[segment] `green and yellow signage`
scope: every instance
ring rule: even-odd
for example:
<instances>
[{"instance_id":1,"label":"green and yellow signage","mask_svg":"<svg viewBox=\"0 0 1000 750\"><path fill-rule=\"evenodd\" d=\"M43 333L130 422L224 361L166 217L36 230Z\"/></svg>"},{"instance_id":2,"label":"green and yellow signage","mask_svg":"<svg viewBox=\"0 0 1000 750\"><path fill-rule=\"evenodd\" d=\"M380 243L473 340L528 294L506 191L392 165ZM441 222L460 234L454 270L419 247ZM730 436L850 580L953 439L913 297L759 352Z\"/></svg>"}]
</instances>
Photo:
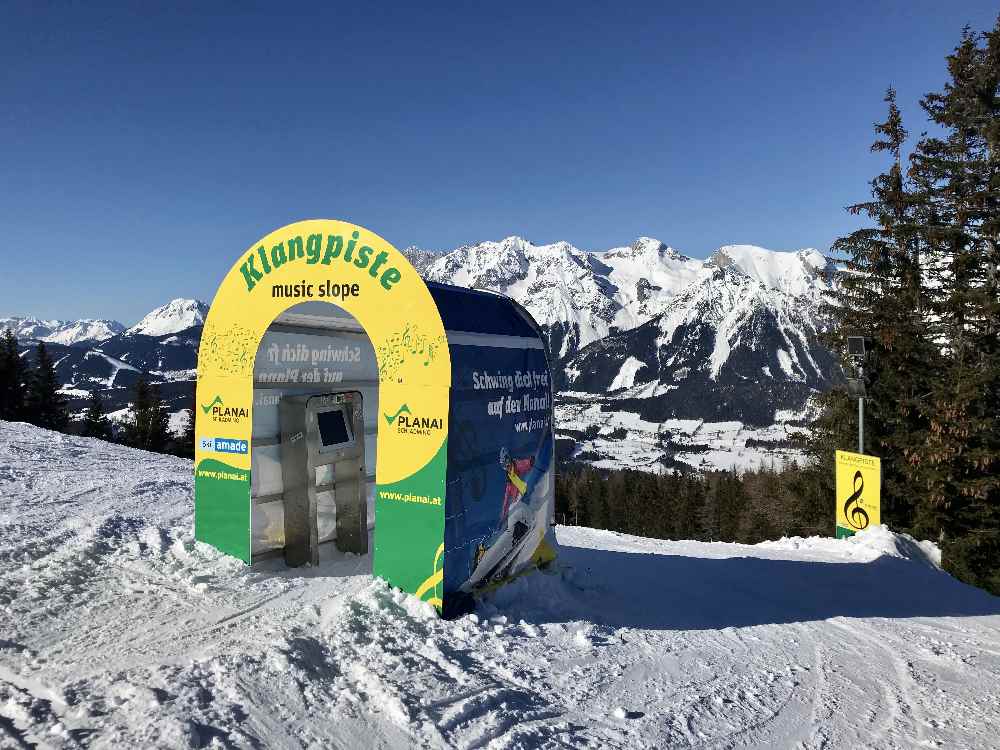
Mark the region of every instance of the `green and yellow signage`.
<instances>
[{"instance_id":1,"label":"green and yellow signage","mask_svg":"<svg viewBox=\"0 0 1000 750\"><path fill-rule=\"evenodd\" d=\"M440 607L449 399L452 369L442 319L427 287L406 258L386 240L359 226L334 220L311 220L292 224L272 232L242 253L221 283L205 322L199 354L196 419L195 537L249 563L251 559L251 471L254 363L259 344L273 320L293 304L310 301L330 301L353 315L370 338L377 358L380 402L394 419L377 436L375 573Z\"/></svg>"}]
</instances>

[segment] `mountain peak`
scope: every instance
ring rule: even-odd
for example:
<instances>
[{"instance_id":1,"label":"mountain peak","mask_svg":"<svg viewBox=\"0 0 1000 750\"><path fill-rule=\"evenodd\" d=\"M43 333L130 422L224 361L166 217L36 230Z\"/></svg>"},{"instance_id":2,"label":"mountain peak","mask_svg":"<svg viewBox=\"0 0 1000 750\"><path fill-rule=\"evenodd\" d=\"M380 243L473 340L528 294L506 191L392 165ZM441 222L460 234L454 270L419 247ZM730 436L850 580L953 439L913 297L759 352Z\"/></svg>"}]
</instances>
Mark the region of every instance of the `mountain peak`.
<instances>
[{"instance_id":1,"label":"mountain peak","mask_svg":"<svg viewBox=\"0 0 1000 750\"><path fill-rule=\"evenodd\" d=\"M667 245L658 239L646 236L640 236L632 243L631 248L637 252L653 252L657 253L669 249Z\"/></svg>"},{"instance_id":2,"label":"mountain peak","mask_svg":"<svg viewBox=\"0 0 1000 750\"><path fill-rule=\"evenodd\" d=\"M161 336L179 332L204 323L208 310L208 305L200 300L177 298L147 314L141 321L127 330L125 335L136 335Z\"/></svg>"},{"instance_id":3,"label":"mountain peak","mask_svg":"<svg viewBox=\"0 0 1000 750\"><path fill-rule=\"evenodd\" d=\"M825 288L827 280L819 277L826 275L829 264L825 256L817 250L809 248L796 251L775 251L753 245L723 245L704 261L705 268L715 267L732 271L756 280L770 288L777 289L796 296L813 295Z\"/></svg>"},{"instance_id":4,"label":"mountain peak","mask_svg":"<svg viewBox=\"0 0 1000 750\"><path fill-rule=\"evenodd\" d=\"M609 250L603 253L605 257L626 259L627 258L642 258L662 260L666 259L675 260L690 260L672 247L655 238L644 236L640 236L630 245Z\"/></svg>"}]
</instances>

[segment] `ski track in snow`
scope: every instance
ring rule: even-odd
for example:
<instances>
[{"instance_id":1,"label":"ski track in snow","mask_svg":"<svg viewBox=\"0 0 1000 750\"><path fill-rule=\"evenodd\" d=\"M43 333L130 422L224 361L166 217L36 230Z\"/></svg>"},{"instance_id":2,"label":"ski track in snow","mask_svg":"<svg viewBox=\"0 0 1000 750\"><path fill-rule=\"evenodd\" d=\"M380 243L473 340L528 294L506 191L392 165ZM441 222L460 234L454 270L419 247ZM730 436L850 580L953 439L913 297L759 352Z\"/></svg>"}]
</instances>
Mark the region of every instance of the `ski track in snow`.
<instances>
[{"instance_id":1,"label":"ski track in snow","mask_svg":"<svg viewBox=\"0 0 1000 750\"><path fill-rule=\"evenodd\" d=\"M654 540L580 528L559 527L560 557L551 571L527 574L481 602L475 614L445 623L425 604L391 589L370 576L370 559L327 551L319 568L288 570L279 561L251 569L193 540L191 462L0 421L0 747L437 748L826 748L997 747L1000 730L1000 600L954 581L936 567L935 548L876 528L852 540L792 539L752 546Z\"/></svg>"}]
</instances>

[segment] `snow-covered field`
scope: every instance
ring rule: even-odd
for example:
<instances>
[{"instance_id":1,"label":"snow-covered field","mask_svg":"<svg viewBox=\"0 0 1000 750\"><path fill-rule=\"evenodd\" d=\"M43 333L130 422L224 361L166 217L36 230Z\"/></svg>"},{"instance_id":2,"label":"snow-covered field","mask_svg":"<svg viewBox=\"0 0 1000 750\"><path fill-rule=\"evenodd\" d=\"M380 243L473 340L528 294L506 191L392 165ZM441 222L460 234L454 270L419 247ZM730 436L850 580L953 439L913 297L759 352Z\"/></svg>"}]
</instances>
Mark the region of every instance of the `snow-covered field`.
<instances>
[{"instance_id":1,"label":"snow-covered field","mask_svg":"<svg viewBox=\"0 0 1000 750\"><path fill-rule=\"evenodd\" d=\"M579 528L560 528L561 557L552 571L524 576L483 602L475 615L444 623L429 607L390 589L370 576L370 560L331 553L317 569L287 570L278 562L252 570L193 540L191 463L0 421L0 747L235 747L240 748L561 747L640 748L693 747L1000 747L1000 600L954 581L936 567L936 548L876 528L851 540L793 539L752 546L651 540Z\"/></svg>"},{"instance_id":2,"label":"snow-covered field","mask_svg":"<svg viewBox=\"0 0 1000 750\"><path fill-rule=\"evenodd\" d=\"M713 422L691 419L669 419L662 422L648 422L635 413L615 408L614 399L595 394L568 391L555 404L556 437L573 437L576 442L574 457L584 457L590 465L603 469L633 469L655 473L670 471L680 463L701 471L780 469L804 461L804 453L790 446L793 440L806 434L800 422L809 417L811 411L778 411L773 425L753 429L738 421Z\"/></svg>"}]
</instances>

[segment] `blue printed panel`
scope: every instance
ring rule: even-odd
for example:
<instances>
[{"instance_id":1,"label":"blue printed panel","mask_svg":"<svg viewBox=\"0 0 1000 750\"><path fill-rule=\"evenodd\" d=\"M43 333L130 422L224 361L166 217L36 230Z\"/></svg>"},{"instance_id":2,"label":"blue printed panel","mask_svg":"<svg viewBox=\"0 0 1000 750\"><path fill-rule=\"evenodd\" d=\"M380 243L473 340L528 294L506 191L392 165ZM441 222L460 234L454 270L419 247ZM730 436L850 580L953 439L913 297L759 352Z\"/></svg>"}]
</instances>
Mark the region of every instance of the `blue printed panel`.
<instances>
[{"instance_id":1,"label":"blue printed panel","mask_svg":"<svg viewBox=\"0 0 1000 750\"><path fill-rule=\"evenodd\" d=\"M553 451L551 390L546 359L542 349L530 349L451 345L453 380L449 425L448 486L446 504L444 592L470 592L511 575L529 563L548 522L553 501L552 460Z\"/></svg>"}]
</instances>

